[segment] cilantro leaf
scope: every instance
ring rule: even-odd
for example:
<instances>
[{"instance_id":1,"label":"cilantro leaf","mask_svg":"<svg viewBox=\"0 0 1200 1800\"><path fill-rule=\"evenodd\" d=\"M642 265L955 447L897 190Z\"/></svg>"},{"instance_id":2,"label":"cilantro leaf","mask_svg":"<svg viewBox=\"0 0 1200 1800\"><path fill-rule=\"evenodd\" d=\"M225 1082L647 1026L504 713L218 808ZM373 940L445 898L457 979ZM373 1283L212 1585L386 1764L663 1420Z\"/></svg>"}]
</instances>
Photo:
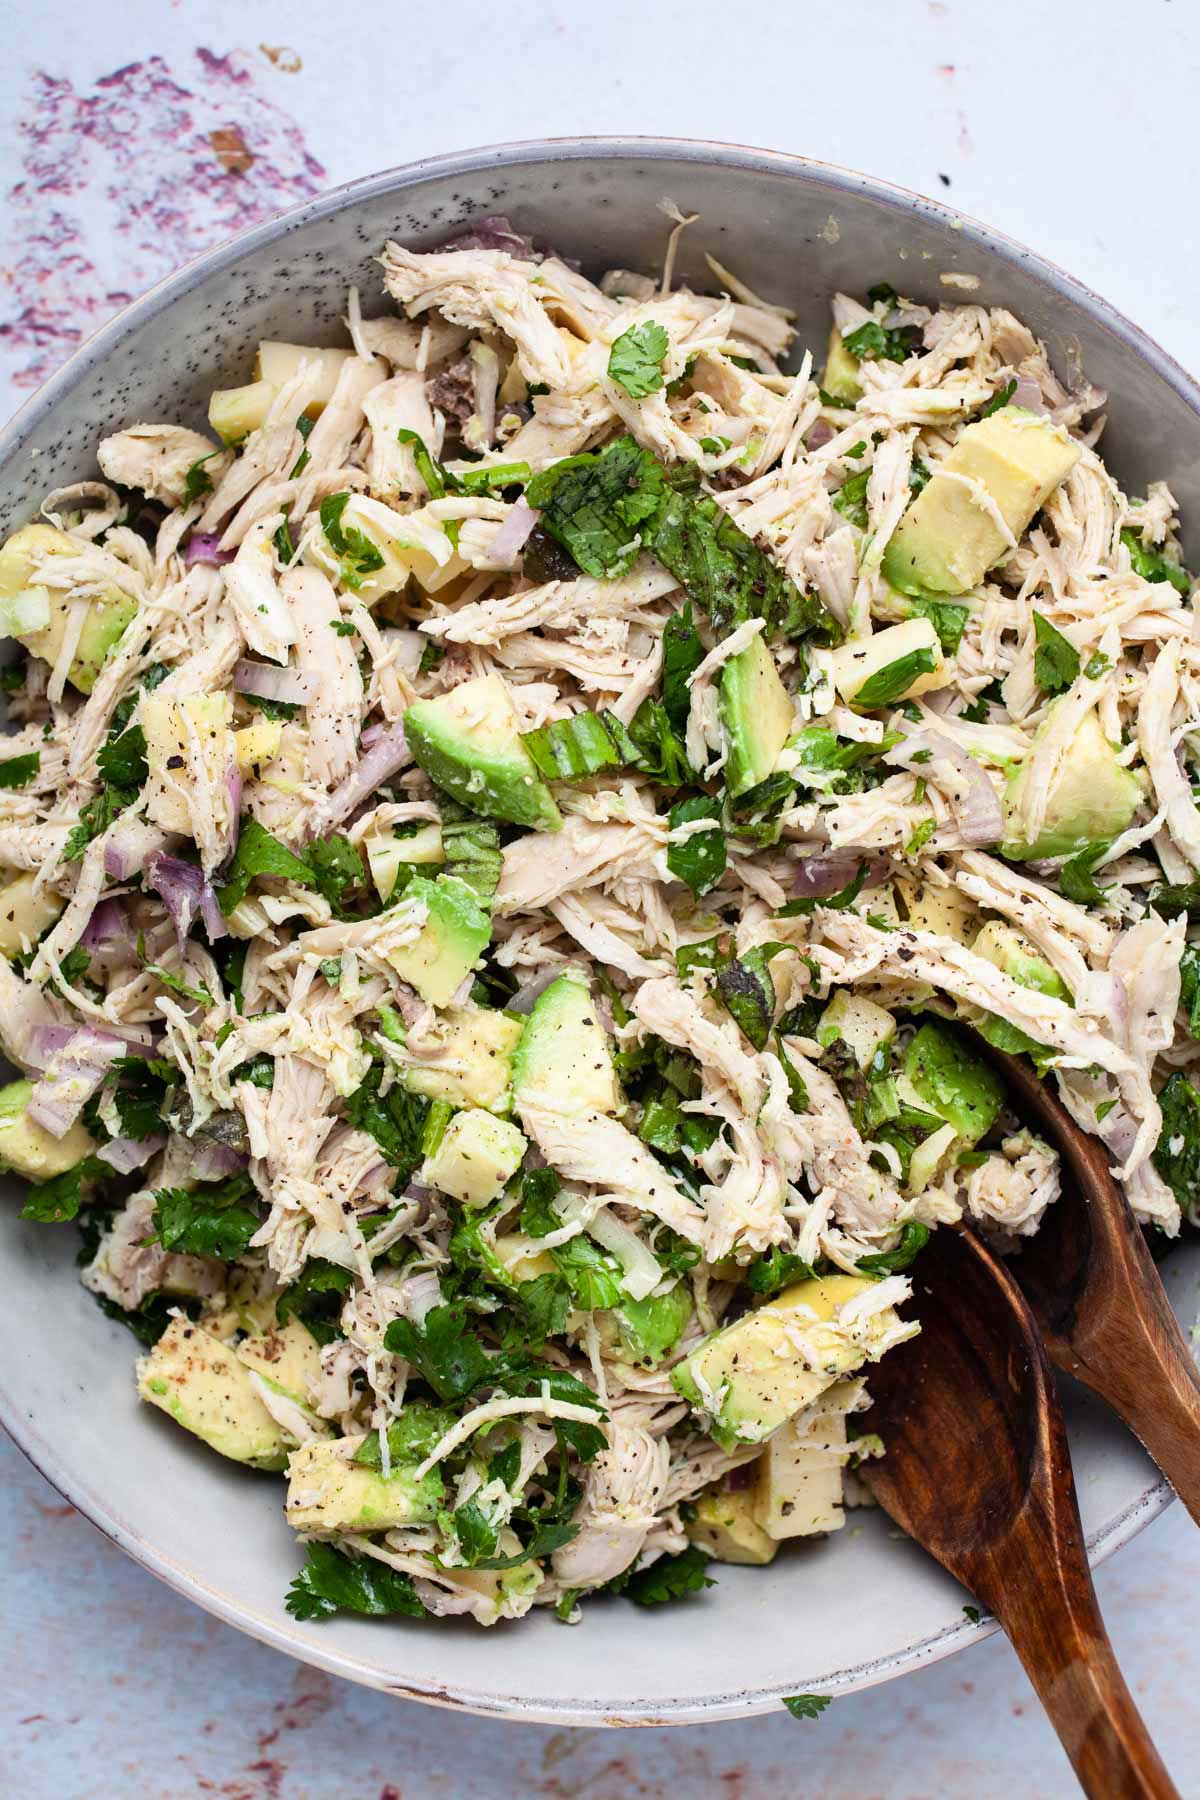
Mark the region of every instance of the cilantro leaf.
<instances>
[{"instance_id":1,"label":"cilantro leaf","mask_svg":"<svg viewBox=\"0 0 1200 1800\"><path fill-rule=\"evenodd\" d=\"M1163 916L1173 917L1184 911L1191 920L1200 920L1200 879L1189 882L1177 884L1160 884L1152 890L1149 896L1149 905Z\"/></svg>"},{"instance_id":2,"label":"cilantro leaf","mask_svg":"<svg viewBox=\"0 0 1200 1800\"><path fill-rule=\"evenodd\" d=\"M355 592L362 588L364 577L384 566L384 559L380 550L364 532L357 528L343 525L343 516L351 497L348 491L328 495L321 503L319 511L320 522L327 540L340 562L339 574L343 585Z\"/></svg>"},{"instance_id":3,"label":"cilantro leaf","mask_svg":"<svg viewBox=\"0 0 1200 1800\"><path fill-rule=\"evenodd\" d=\"M768 635L776 634L784 623L791 638L813 633L834 636L836 627L816 596L806 596L710 496L672 485L665 491L655 522L649 548L707 615L718 638L754 617L764 618Z\"/></svg>"},{"instance_id":4,"label":"cilantro leaf","mask_svg":"<svg viewBox=\"0 0 1200 1800\"><path fill-rule=\"evenodd\" d=\"M1110 888L1098 886L1092 872L1097 861L1110 848L1110 841L1106 840L1088 845L1064 862L1058 873L1060 890L1066 897L1079 904L1091 906L1102 905Z\"/></svg>"},{"instance_id":5,"label":"cilantro leaf","mask_svg":"<svg viewBox=\"0 0 1200 1800\"><path fill-rule=\"evenodd\" d=\"M259 1216L246 1207L234 1203L211 1187L202 1186L196 1190L164 1189L155 1192L155 1239L164 1249L175 1253L217 1257L231 1262L244 1255L261 1223Z\"/></svg>"},{"instance_id":6,"label":"cilantro leaf","mask_svg":"<svg viewBox=\"0 0 1200 1800\"><path fill-rule=\"evenodd\" d=\"M526 489L527 504L542 511L542 525L570 554L587 575L611 580L626 573L643 544L644 528L657 512L666 486L662 468L650 453L641 449L631 436L622 436L600 452L566 457L534 477Z\"/></svg>"},{"instance_id":7,"label":"cilantro leaf","mask_svg":"<svg viewBox=\"0 0 1200 1800\"><path fill-rule=\"evenodd\" d=\"M1036 646L1035 655L1035 680L1048 693L1055 694L1069 688L1080 674L1080 656L1073 644L1042 615L1035 610L1033 614Z\"/></svg>"},{"instance_id":8,"label":"cilantro leaf","mask_svg":"<svg viewBox=\"0 0 1200 1800\"><path fill-rule=\"evenodd\" d=\"M1195 1038L1200 1038L1200 944L1186 943L1180 961L1181 990L1180 1003L1188 1015L1190 1033Z\"/></svg>"},{"instance_id":9,"label":"cilantro leaf","mask_svg":"<svg viewBox=\"0 0 1200 1800\"><path fill-rule=\"evenodd\" d=\"M709 1558L698 1545L691 1545L679 1555L660 1558L648 1567L627 1572L608 1584L608 1590L620 1592L640 1606L654 1606L680 1599L717 1584L706 1574Z\"/></svg>"},{"instance_id":10,"label":"cilantro leaf","mask_svg":"<svg viewBox=\"0 0 1200 1800\"><path fill-rule=\"evenodd\" d=\"M325 1344L342 1335L337 1324L343 1300L351 1285L351 1272L321 1257L309 1257L299 1276L279 1297L276 1304L276 1318L283 1325L292 1317L299 1318L318 1343Z\"/></svg>"},{"instance_id":11,"label":"cilantro leaf","mask_svg":"<svg viewBox=\"0 0 1200 1800\"><path fill-rule=\"evenodd\" d=\"M561 1181L555 1170L548 1168L526 1170L522 1177L522 1203L520 1215L520 1229L531 1237L543 1237L561 1228L563 1221L553 1203L561 1190Z\"/></svg>"},{"instance_id":12,"label":"cilantro leaf","mask_svg":"<svg viewBox=\"0 0 1200 1800\"><path fill-rule=\"evenodd\" d=\"M580 1235L558 1246L551 1252L578 1307L585 1311L610 1309L618 1304L622 1293L622 1270L616 1260L588 1237Z\"/></svg>"},{"instance_id":13,"label":"cilantro leaf","mask_svg":"<svg viewBox=\"0 0 1200 1800\"><path fill-rule=\"evenodd\" d=\"M663 702L648 697L639 707L629 727L629 734L639 750L638 768L663 786L676 787L691 784L695 778L687 758L684 744L673 728Z\"/></svg>"},{"instance_id":14,"label":"cilantro leaf","mask_svg":"<svg viewBox=\"0 0 1200 1800\"><path fill-rule=\"evenodd\" d=\"M309 1542L305 1565L292 1581L285 1602L286 1609L295 1619L306 1622L344 1611L375 1616L399 1614L420 1618L426 1613L409 1577L369 1557L353 1560L328 1543Z\"/></svg>"},{"instance_id":15,"label":"cilantro leaf","mask_svg":"<svg viewBox=\"0 0 1200 1800\"><path fill-rule=\"evenodd\" d=\"M812 1720L817 1718L831 1705L831 1696L812 1694L802 1694L784 1698L784 1705L793 1717L800 1720Z\"/></svg>"},{"instance_id":16,"label":"cilantro leaf","mask_svg":"<svg viewBox=\"0 0 1200 1800\"><path fill-rule=\"evenodd\" d=\"M1184 1212L1192 1215L1200 1205L1200 1093L1181 1071L1172 1074L1158 1096L1162 1115L1161 1131L1152 1159L1158 1172L1171 1189Z\"/></svg>"},{"instance_id":17,"label":"cilantro leaf","mask_svg":"<svg viewBox=\"0 0 1200 1800\"><path fill-rule=\"evenodd\" d=\"M715 982L718 994L724 1005L756 1050L763 1051L772 1027L776 999L774 985L767 966L772 946L757 945L716 972Z\"/></svg>"},{"instance_id":18,"label":"cilantro leaf","mask_svg":"<svg viewBox=\"0 0 1200 1800\"><path fill-rule=\"evenodd\" d=\"M363 863L358 850L346 836L334 833L325 838L315 840L306 847L303 860L311 871L313 883L333 909L336 916L341 916L343 897L347 891L361 885L364 879Z\"/></svg>"},{"instance_id":19,"label":"cilantro leaf","mask_svg":"<svg viewBox=\"0 0 1200 1800\"><path fill-rule=\"evenodd\" d=\"M1186 568L1168 559L1164 553L1144 544L1137 532L1130 528L1124 528L1120 534L1121 542L1129 553L1133 569L1140 576L1149 582L1168 581L1184 598L1190 593L1191 578Z\"/></svg>"},{"instance_id":20,"label":"cilantro leaf","mask_svg":"<svg viewBox=\"0 0 1200 1800\"><path fill-rule=\"evenodd\" d=\"M182 505L189 507L205 495L212 491L212 480L204 465L214 457L222 454L221 449L214 449L191 464L186 472Z\"/></svg>"},{"instance_id":21,"label":"cilantro leaf","mask_svg":"<svg viewBox=\"0 0 1200 1800\"><path fill-rule=\"evenodd\" d=\"M88 1189L95 1183L111 1180L115 1171L94 1156L87 1156L67 1170L48 1181L30 1185L25 1191L24 1202L19 1215L23 1219L52 1224L65 1222L76 1217Z\"/></svg>"},{"instance_id":22,"label":"cilantro leaf","mask_svg":"<svg viewBox=\"0 0 1200 1800\"><path fill-rule=\"evenodd\" d=\"M711 825L679 842L669 843L666 857L668 869L678 879L684 881L697 897L707 894L721 878L727 866L727 840L720 823L722 806L719 798L698 794L671 807L669 822L672 833L685 824L700 820L712 820Z\"/></svg>"},{"instance_id":23,"label":"cilantro leaf","mask_svg":"<svg viewBox=\"0 0 1200 1800\"><path fill-rule=\"evenodd\" d=\"M669 347L669 338L666 328L652 320L630 328L618 337L612 345L607 367L608 377L619 385L634 399L641 399L663 388L662 365Z\"/></svg>"},{"instance_id":24,"label":"cilantro leaf","mask_svg":"<svg viewBox=\"0 0 1200 1800\"><path fill-rule=\"evenodd\" d=\"M1017 383L1015 379L1011 379L994 393L987 403L981 408L977 416L981 419L986 418L1008 405L1016 391Z\"/></svg>"},{"instance_id":25,"label":"cilantro leaf","mask_svg":"<svg viewBox=\"0 0 1200 1800\"><path fill-rule=\"evenodd\" d=\"M478 1336L466 1328L466 1311L462 1300L431 1308L420 1325L402 1317L391 1321L385 1335L386 1349L404 1357L444 1403L463 1400L484 1382L495 1384L509 1366L505 1355L489 1356Z\"/></svg>"},{"instance_id":26,"label":"cilantro leaf","mask_svg":"<svg viewBox=\"0 0 1200 1800\"><path fill-rule=\"evenodd\" d=\"M866 531L869 520L866 497L870 476L870 469L864 469L847 480L832 498L833 508L861 531Z\"/></svg>"},{"instance_id":27,"label":"cilantro leaf","mask_svg":"<svg viewBox=\"0 0 1200 1800\"><path fill-rule=\"evenodd\" d=\"M80 810L80 822L70 833L62 854L62 861L79 860L90 841L106 832L120 812L135 801L148 776L144 734L140 726L135 726L105 744L98 753L98 767L104 786Z\"/></svg>"},{"instance_id":28,"label":"cilantro leaf","mask_svg":"<svg viewBox=\"0 0 1200 1800\"><path fill-rule=\"evenodd\" d=\"M133 726L116 738L102 746L97 755L97 766L103 780L111 785L140 790L148 778L145 735L141 726Z\"/></svg>"},{"instance_id":29,"label":"cilantro leaf","mask_svg":"<svg viewBox=\"0 0 1200 1800\"><path fill-rule=\"evenodd\" d=\"M902 1226L898 1243L891 1251L873 1254L859 1259L857 1269L859 1273L882 1277L909 1268L928 1241L930 1228L917 1221L908 1221Z\"/></svg>"},{"instance_id":30,"label":"cilantro leaf","mask_svg":"<svg viewBox=\"0 0 1200 1800\"><path fill-rule=\"evenodd\" d=\"M883 360L904 361L918 346L921 337L918 328L911 326L889 328L871 318L849 333L843 334L842 341L846 350L860 360Z\"/></svg>"},{"instance_id":31,"label":"cilantro leaf","mask_svg":"<svg viewBox=\"0 0 1200 1800\"><path fill-rule=\"evenodd\" d=\"M905 695L919 676L934 671L935 659L932 649L922 647L905 654L879 669L866 680L853 696L852 705L856 708L871 710L891 705Z\"/></svg>"},{"instance_id":32,"label":"cilantro leaf","mask_svg":"<svg viewBox=\"0 0 1200 1800\"><path fill-rule=\"evenodd\" d=\"M218 891L218 900L224 915L229 916L246 896L254 879L260 876L289 880L302 887L311 888L317 885L316 877L308 864L267 831L252 815L242 817L237 849L227 872L227 881Z\"/></svg>"},{"instance_id":33,"label":"cilantro leaf","mask_svg":"<svg viewBox=\"0 0 1200 1800\"><path fill-rule=\"evenodd\" d=\"M908 604L913 615L926 617L932 622L937 633L944 653L951 656L957 652L970 614L968 606L960 603L934 600L922 597L913 597Z\"/></svg>"},{"instance_id":34,"label":"cilantro leaf","mask_svg":"<svg viewBox=\"0 0 1200 1800\"><path fill-rule=\"evenodd\" d=\"M410 428L402 427L397 430L397 443L411 449L416 468L432 500L443 498L449 492L458 492L458 484L455 477L431 454L421 436Z\"/></svg>"},{"instance_id":35,"label":"cilantro leaf","mask_svg":"<svg viewBox=\"0 0 1200 1800\"><path fill-rule=\"evenodd\" d=\"M423 1137L431 1103L422 1096L410 1092L394 1080L385 1094L380 1094L386 1067L381 1058L375 1058L361 1085L349 1096L346 1105L348 1123L374 1137L388 1163L399 1171L398 1185L406 1183L424 1157Z\"/></svg>"},{"instance_id":36,"label":"cilantro leaf","mask_svg":"<svg viewBox=\"0 0 1200 1800\"><path fill-rule=\"evenodd\" d=\"M663 635L663 662L662 703L673 729L682 735L686 729L690 705L689 678L704 659L704 646L694 625L692 604L689 599L682 609L668 620Z\"/></svg>"},{"instance_id":37,"label":"cilantro leaf","mask_svg":"<svg viewBox=\"0 0 1200 1800\"><path fill-rule=\"evenodd\" d=\"M25 787L40 771L40 752L34 752L6 759L0 760L0 789L17 789Z\"/></svg>"},{"instance_id":38,"label":"cilantro leaf","mask_svg":"<svg viewBox=\"0 0 1200 1800\"><path fill-rule=\"evenodd\" d=\"M802 1258L773 1245L767 1253L756 1260L745 1277L745 1286L753 1293L760 1296L769 1296L794 1283L812 1278L816 1270Z\"/></svg>"}]
</instances>

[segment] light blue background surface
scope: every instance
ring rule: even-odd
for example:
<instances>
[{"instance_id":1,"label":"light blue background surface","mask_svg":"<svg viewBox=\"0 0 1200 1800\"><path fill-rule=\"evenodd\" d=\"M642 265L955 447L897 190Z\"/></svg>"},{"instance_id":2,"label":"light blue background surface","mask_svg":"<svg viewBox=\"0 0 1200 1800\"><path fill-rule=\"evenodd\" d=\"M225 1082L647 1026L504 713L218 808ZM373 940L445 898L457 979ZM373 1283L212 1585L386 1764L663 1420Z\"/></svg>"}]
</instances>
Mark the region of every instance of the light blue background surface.
<instances>
[{"instance_id":1,"label":"light blue background surface","mask_svg":"<svg viewBox=\"0 0 1200 1800\"><path fill-rule=\"evenodd\" d=\"M1134 11L1113 1L870 0L733 9L714 0L607 0L595 7L559 0L513 8L472 0L439 9L363 0L353 8L221 0L105 0L91 7L17 0L7 19L0 107L0 415L60 360L79 321L89 330L122 301L247 219L337 182L422 155L503 139L593 131L664 133L750 142L843 162L952 201L1036 247L1108 295L1193 369L1200 365L1200 251L1193 228L1195 96L1200 89L1200 14L1181 0L1146 0ZM679 1732L567 1733L455 1717L350 1687L245 1639L172 1594L103 1541L7 1444L0 1444L0 1580L4 1625L0 1788L31 1800L336 1800L500 1800L500 1796L757 1800L787 1794L833 1800L1000 1800L1070 1796L1075 1786L1014 1657L997 1639L889 1687L841 1700L815 1724L779 1718ZM1200 1537L1177 1506L1099 1573L1099 1594L1129 1680L1184 1795L1200 1795ZM237 154L239 136L256 158L231 187L218 158Z\"/></svg>"}]
</instances>

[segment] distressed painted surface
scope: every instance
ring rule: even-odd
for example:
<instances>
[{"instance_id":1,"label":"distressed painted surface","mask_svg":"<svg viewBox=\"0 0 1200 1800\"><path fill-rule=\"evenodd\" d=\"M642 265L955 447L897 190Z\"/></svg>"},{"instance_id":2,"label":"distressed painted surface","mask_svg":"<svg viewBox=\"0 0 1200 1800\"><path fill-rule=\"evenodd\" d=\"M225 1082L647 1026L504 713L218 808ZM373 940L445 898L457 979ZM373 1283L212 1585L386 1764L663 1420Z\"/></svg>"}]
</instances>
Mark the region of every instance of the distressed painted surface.
<instances>
[{"instance_id":1,"label":"distressed painted surface","mask_svg":"<svg viewBox=\"0 0 1200 1800\"><path fill-rule=\"evenodd\" d=\"M827 8L778 8L775 35L728 29L728 9L708 0L607 0L602 29L569 0L499 13L489 0L465 0L417 30L407 10L364 0L351 13L252 0L135 0L91 10L43 0L7 22L0 108L0 415L125 300L213 242L336 181L466 144L577 131L644 131L764 143L862 167L960 204L1058 259L1109 296L1193 366L1200 363L1200 319L1190 304L1200 251L1179 229L1178 192L1162 172L1185 164L1192 99L1200 72L1200 30L1191 9L1154 2L1134 34L1114 0L1015 0L991 12L962 0L898 0L862 9L849 62L823 32ZM6 1682L0 1702L0 1754L7 1792L59 1800L185 1800L210 1793L232 1800L497 1800L508 1795L751 1800L798 1792L831 1800L911 1800L962 1792L973 1800L1058 1799L1076 1791L1011 1653L998 1641L890 1687L844 1700L814 1725L780 1719L622 1737L531 1729L447 1716L341 1684L242 1638L161 1587L98 1536L7 1445L0 1448ZM1184 1793L1200 1791L1200 1655L1192 1598L1200 1589L1200 1539L1177 1508L1100 1574L1101 1595L1131 1682ZM1013 93L1045 91L1045 70L1084 106L1046 107L1034 128L1015 124ZM1120 115L1122 131L1088 129L1108 111Z\"/></svg>"}]
</instances>

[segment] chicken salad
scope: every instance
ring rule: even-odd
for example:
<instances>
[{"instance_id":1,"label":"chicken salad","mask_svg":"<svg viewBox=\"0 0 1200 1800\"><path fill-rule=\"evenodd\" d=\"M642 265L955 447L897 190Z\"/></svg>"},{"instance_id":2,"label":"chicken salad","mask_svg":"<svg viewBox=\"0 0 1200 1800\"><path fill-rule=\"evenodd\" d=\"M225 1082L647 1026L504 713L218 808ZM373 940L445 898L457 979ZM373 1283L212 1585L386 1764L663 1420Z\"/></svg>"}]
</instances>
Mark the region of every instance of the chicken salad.
<instances>
[{"instance_id":1,"label":"chicken salad","mask_svg":"<svg viewBox=\"0 0 1200 1800\"><path fill-rule=\"evenodd\" d=\"M23 1217L82 1229L84 1285L142 1340L138 1393L218 1454L286 1477L285 1516L306 1550L288 1610L513 1619L546 1605L571 1623L600 1591L652 1605L702 1589L711 1561L767 1565L789 1540L833 1532L866 1496L854 1471L886 1448L869 1430L869 1365L918 1330L910 1273L932 1229L966 1219L1013 1251L1058 1196L1057 1155L1013 1113L986 1047L1029 1056L1108 1154L1139 1219L1167 1238L1200 1221L1200 950L1187 936L1200 911L1200 662L1170 489L1126 497L1099 455L1106 396L1059 380L1037 338L1003 309L837 294L819 370L790 318L710 257L711 294L674 279L680 217L659 276L611 270L597 282L494 217L426 250L386 245L377 318L351 292L342 347L263 341L249 382L211 394L207 424L137 422L100 438L97 477L58 490L0 548L0 628L17 649L3 676L11 733L0 771L0 1043L20 1075L0 1091L0 1164L25 1178Z\"/></svg>"}]
</instances>

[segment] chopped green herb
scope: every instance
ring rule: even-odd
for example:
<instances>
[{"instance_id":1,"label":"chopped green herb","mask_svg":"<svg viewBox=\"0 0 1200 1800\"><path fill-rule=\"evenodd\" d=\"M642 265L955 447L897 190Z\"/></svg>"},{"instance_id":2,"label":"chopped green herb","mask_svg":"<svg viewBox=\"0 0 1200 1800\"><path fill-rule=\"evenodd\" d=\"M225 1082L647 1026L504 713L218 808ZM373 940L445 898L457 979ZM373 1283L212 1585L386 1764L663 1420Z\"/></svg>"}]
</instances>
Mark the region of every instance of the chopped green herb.
<instances>
[{"instance_id":1,"label":"chopped green herb","mask_svg":"<svg viewBox=\"0 0 1200 1800\"><path fill-rule=\"evenodd\" d=\"M329 1617L340 1611L376 1616L401 1614L413 1617L424 1617L425 1609L418 1598L411 1578L370 1557L352 1559L327 1542L312 1542L307 1545L306 1562L289 1587L284 1606L291 1616L303 1622Z\"/></svg>"},{"instance_id":2,"label":"chopped green herb","mask_svg":"<svg viewBox=\"0 0 1200 1800\"><path fill-rule=\"evenodd\" d=\"M1129 553L1133 571L1149 582L1168 581L1184 598L1190 593L1191 577L1186 568L1168 558L1164 553L1144 544L1139 534L1129 527L1120 532L1120 540Z\"/></svg>"},{"instance_id":3,"label":"chopped green herb","mask_svg":"<svg viewBox=\"0 0 1200 1800\"><path fill-rule=\"evenodd\" d=\"M1042 615L1035 610L1033 614L1036 644L1035 657L1035 677L1039 686L1049 693L1059 693L1072 685L1080 672L1080 656L1073 644Z\"/></svg>"},{"instance_id":4,"label":"chopped green herb","mask_svg":"<svg viewBox=\"0 0 1200 1800\"><path fill-rule=\"evenodd\" d=\"M1015 379L1011 379L994 393L987 403L979 410L978 418L987 418L1009 404L1016 391L1017 383Z\"/></svg>"},{"instance_id":5,"label":"chopped green herb","mask_svg":"<svg viewBox=\"0 0 1200 1800\"><path fill-rule=\"evenodd\" d=\"M542 510L542 526L573 558L586 575L610 580L626 573L642 546L648 526L658 512L665 486L663 470L652 455L642 449L631 436L623 436L599 452L565 457L533 477L525 493L530 506Z\"/></svg>"},{"instance_id":6,"label":"chopped green herb","mask_svg":"<svg viewBox=\"0 0 1200 1800\"><path fill-rule=\"evenodd\" d=\"M669 338L666 328L651 319L629 329L616 339L611 348L607 369L608 377L619 385L634 399L641 399L661 389L664 381L662 366L669 347Z\"/></svg>"},{"instance_id":7,"label":"chopped green herb","mask_svg":"<svg viewBox=\"0 0 1200 1800\"><path fill-rule=\"evenodd\" d=\"M343 515L351 497L348 491L326 496L319 508L320 522L327 540L340 561L340 578L346 587L356 592L362 587L365 576L383 567L384 558L377 546L359 528L343 526Z\"/></svg>"},{"instance_id":8,"label":"chopped green herb","mask_svg":"<svg viewBox=\"0 0 1200 1800\"><path fill-rule=\"evenodd\" d=\"M0 760L0 789L17 789L25 787L40 771L40 753L36 751L6 759Z\"/></svg>"},{"instance_id":9,"label":"chopped green herb","mask_svg":"<svg viewBox=\"0 0 1200 1800\"><path fill-rule=\"evenodd\" d=\"M793 1717L800 1720L815 1720L831 1705L831 1696L812 1694L802 1694L784 1698L784 1705Z\"/></svg>"},{"instance_id":10,"label":"chopped green herb","mask_svg":"<svg viewBox=\"0 0 1200 1800\"><path fill-rule=\"evenodd\" d=\"M727 863L727 845L725 833L721 826L722 804L718 798L698 795L672 806L669 818L670 829L673 834L682 826L703 820L711 822L706 828L695 832L682 841L668 843L667 866L673 876L685 882L698 897L708 893L722 877Z\"/></svg>"}]
</instances>

